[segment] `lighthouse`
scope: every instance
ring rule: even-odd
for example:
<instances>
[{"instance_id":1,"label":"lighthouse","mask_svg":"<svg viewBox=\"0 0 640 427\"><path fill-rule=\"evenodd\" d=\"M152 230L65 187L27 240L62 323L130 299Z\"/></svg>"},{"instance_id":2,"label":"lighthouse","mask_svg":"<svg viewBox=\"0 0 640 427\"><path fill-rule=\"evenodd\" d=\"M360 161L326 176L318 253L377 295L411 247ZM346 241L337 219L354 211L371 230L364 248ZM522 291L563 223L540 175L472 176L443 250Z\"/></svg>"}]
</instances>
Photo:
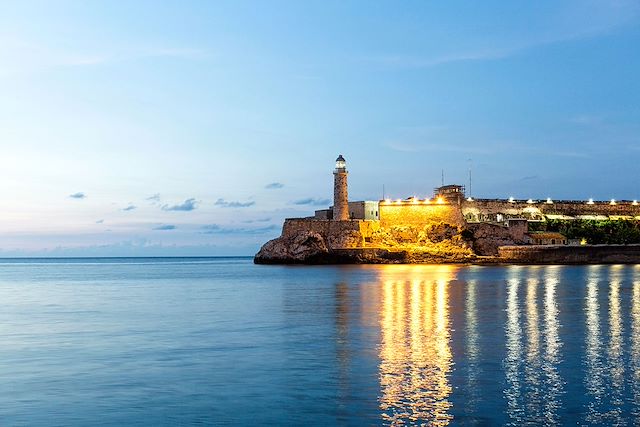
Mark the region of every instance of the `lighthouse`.
<instances>
[{"instance_id":1,"label":"lighthouse","mask_svg":"<svg viewBox=\"0 0 640 427\"><path fill-rule=\"evenodd\" d=\"M346 161L343 156L340 154L336 160L336 166L334 172L334 195L333 218L335 220L350 220L348 202L347 179Z\"/></svg>"}]
</instances>

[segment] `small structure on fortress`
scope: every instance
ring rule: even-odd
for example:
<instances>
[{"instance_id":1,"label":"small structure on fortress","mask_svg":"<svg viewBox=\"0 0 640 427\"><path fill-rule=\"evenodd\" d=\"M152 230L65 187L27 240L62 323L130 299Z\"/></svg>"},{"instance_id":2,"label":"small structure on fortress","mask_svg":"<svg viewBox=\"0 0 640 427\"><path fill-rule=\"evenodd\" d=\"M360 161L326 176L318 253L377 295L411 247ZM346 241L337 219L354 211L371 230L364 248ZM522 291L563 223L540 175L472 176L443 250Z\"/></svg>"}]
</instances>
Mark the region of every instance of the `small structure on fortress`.
<instances>
[{"instance_id":1,"label":"small structure on fortress","mask_svg":"<svg viewBox=\"0 0 640 427\"><path fill-rule=\"evenodd\" d=\"M640 262L640 246L610 247L595 249L583 246L586 239L571 239L555 230L540 229L542 225L555 221L640 221L640 205L635 201L572 201L497 199L466 199L464 185L444 185L434 189L433 199L410 197L404 199L369 201L349 201L346 160L339 154L333 172L333 207L316 211L313 217L285 219L281 236L266 243L254 257L255 263L402 263L555 262Z\"/></svg>"}]
</instances>

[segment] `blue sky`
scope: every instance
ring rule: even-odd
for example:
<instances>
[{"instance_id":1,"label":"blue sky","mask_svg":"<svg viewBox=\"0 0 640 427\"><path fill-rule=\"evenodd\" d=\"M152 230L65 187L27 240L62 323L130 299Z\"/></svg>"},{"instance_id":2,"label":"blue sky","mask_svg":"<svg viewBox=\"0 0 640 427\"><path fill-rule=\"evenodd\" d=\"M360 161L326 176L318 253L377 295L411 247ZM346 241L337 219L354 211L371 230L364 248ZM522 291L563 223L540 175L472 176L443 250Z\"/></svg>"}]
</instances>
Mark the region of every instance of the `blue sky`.
<instances>
[{"instance_id":1,"label":"blue sky","mask_svg":"<svg viewBox=\"0 0 640 427\"><path fill-rule=\"evenodd\" d=\"M0 255L252 255L263 242L278 235L284 217L309 215L332 197L332 163L340 152L348 161L351 199L380 199L383 183L390 197L429 196L444 170L446 182L467 184L469 166L473 171L472 194L477 197L640 199L640 3L633 1L522 2L355 2L335 1L97 2L5 2L0 5L0 204Z\"/></svg>"}]
</instances>

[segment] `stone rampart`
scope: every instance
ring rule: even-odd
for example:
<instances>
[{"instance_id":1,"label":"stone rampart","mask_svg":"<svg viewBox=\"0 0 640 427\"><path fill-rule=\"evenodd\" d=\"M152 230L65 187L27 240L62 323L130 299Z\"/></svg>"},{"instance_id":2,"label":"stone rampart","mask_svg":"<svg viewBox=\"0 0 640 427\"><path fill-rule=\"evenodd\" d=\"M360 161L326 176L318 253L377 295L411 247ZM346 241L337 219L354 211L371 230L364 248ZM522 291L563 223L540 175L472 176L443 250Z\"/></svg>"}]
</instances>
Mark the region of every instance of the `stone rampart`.
<instances>
[{"instance_id":1,"label":"stone rampart","mask_svg":"<svg viewBox=\"0 0 640 427\"><path fill-rule=\"evenodd\" d=\"M519 217L534 220L541 220L546 215L555 215L573 217L603 217L614 218L619 217L640 219L640 206L630 201L621 201L613 203L600 201L591 203L584 201L555 201L548 203L543 200L532 203L522 200L511 201L500 199L476 199L472 201L465 200L461 204L462 214L467 221L499 221ZM498 218L499 214L503 219Z\"/></svg>"},{"instance_id":2,"label":"stone rampart","mask_svg":"<svg viewBox=\"0 0 640 427\"><path fill-rule=\"evenodd\" d=\"M294 238L305 233L318 233L325 241L329 249L348 248L364 247L364 238L368 237L379 228L377 221L351 220L341 221L325 220L321 220L309 218L290 218L285 220L282 233L282 238Z\"/></svg>"},{"instance_id":3,"label":"stone rampart","mask_svg":"<svg viewBox=\"0 0 640 427\"><path fill-rule=\"evenodd\" d=\"M498 256L501 261L511 263L538 264L631 264L640 263L640 245L595 245L591 246L503 246L498 249Z\"/></svg>"}]
</instances>

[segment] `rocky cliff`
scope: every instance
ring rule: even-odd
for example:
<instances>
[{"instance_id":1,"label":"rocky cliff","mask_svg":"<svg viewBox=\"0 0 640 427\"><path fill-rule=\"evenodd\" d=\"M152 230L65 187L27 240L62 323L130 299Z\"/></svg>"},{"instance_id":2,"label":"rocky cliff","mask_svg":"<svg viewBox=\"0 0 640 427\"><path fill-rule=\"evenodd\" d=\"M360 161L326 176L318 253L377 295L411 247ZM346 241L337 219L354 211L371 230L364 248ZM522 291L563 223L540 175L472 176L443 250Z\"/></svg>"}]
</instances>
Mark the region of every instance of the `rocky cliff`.
<instances>
[{"instance_id":1,"label":"rocky cliff","mask_svg":"<svg viewBox=\"0 0 640 427\"><path fill-rule=\"evenodd\" d=\"M465 229L461 226L442 222L423 225L405 224L383 227L377 222L356 220L338 221L307 219L286 219L281 236L266 243L255 256L254 261L258 263L308 263L312 264L335 263L364 263L471 262L478 258L472 249L472 241L464 235Z\"/></svg>"}]
</instances>

